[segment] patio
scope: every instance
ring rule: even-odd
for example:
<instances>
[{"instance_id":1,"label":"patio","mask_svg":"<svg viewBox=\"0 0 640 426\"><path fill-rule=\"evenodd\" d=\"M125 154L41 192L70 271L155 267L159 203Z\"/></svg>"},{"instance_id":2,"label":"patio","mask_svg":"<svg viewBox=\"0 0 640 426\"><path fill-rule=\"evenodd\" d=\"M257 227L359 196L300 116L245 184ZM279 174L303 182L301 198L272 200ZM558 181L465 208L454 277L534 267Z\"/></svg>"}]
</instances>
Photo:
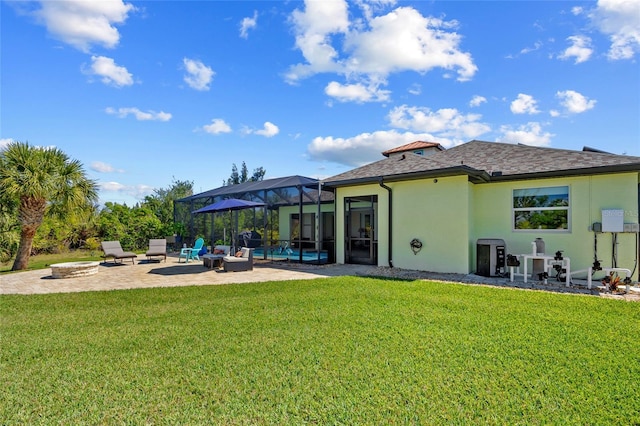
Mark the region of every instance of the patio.
<instances>
[{"instance_id":1,"label":"patio","mask_svg":"<svg viewBox=\"0 0 640 426\"><path fill-rule=\"evenodd\" d=\"M499 278L489 278L471 274L445 274L366 265L329 264L323 265L302 264L279 261L271 261L255 260L253 271L239 272L225 272L221 269L211 270L203 266L203 262L178 263L177 252L168 256L167 263L143 260L133 265L128 264L120 265L100 263L99 272L95 275L64 279L54 279L50 268L2 275L0 279L0 294L37 294L134 289L145 288L236 284L273 281L301 280L341 276L373 276L415 280L420 279L525 289L589 295L599 295L598 289L586 289L586 282L577 281L568 289L564 284L550 280L547 284L540 282L509 281L509 277ZM600 294L600 296L625 300L640 301L640 292L633 292L626 295Z\"/></svg>"},{"instance_id":2,"label":"patio","mask_svg":"<svg viewBox=\"0 0 640 426\"><path fill-rule=\"evenodd\" d=\"M134 264L115 265L111 263L100 263L98 273L94 275L63 279L53 279L51 268L0 275L0 294L37 294L132 289L143 288L234 284L256 282L307 279L346 275L371 275L374 267L346 265L316 266L293 267L289 264L285 265L274 262L255 262L253 271L239 272L225 272L221 269L211 270L203 266L203 261L178 262L177 253L168 255L166 262L139 260Z\"/></svg>"}]
</instances>

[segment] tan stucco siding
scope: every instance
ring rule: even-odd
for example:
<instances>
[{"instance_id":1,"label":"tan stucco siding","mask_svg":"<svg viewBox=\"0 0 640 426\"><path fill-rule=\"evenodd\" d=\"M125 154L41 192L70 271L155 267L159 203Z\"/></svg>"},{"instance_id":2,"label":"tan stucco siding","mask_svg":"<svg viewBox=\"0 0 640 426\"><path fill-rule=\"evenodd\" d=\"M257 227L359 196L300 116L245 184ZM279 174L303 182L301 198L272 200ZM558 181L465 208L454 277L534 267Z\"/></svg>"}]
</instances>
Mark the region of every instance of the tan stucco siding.
<instances>
[{"instance_id":1,"label":"tan stucco siding","mask_svg":"<svg viewBox=\"0 0 640 426\"><path fill-rule=\"evenodd\" d=\"M395 207L393 213L393 265L400 268L440 272L468 273L469 259L468 238L469 234L469 187L466 176L409 181L390 185L393 189L393 201ZM415 255L411 249L410 242L415 237L423 243L422 249Z\"/></svg>"},{"instance_id":2,"label":"tan stucco siding","mask_svg":"<svg viewBox=\"0 0 640 426\"><path fill-rule=\"evenodd\" d=\"M595 222L601 222L601 209L622 209L627 223L638 223L638 173L621 173L617 174L530 180L483 184L471 184L465 176L386 183L392 190L393 203L392 222L392 262L394 267L439 272L471 273L476 270L476 241L481 238L496 238L505 240L508 254L531 253L531 241L542 236L546 245L546 253L552 255L559 250L570 259L573 271L589 268L594 261L594 234L589 227ZM513 230L513 190L551 186L568 186L570 201L569 219L571 228L566 231L530 230ZM388 191L377 184L340 188L336 192L336 259L338 263L345 263L344 230L344 197L378 195L376 218L378 245L378 265L388 266L389 232ZM636 258L636 235L632 233L619 233L617 239L617 266L634 270ZM597 255L603 266L612 266L612 233L599 233ZM424 247L415 255L411 249L410 241L414 238L421 240ZM638 279L640 268L636 268L634 279Z\"/></svg>"},{"instance_id":3,"label":"tan stucco siding","mask_svg":"<svg viewBox=\"0 0 640 426\"><path fill-rule=\"evenodd\" d=\"M592 223L601 221L601 209L623 209L626 222L638 222L638 173L623 173L617 174L520 181L474 185L473 192L473 221L470 245L472 254L469 266L470 270L475 270L475 244L478 238L500 238L505 240L507 247L507 253L516 254L531 253L531 241L540 236L545 242L545 252L552 255L561 249L565 257L570 257L572 270L587 269L594 262L594 233L589 230ZM570 230L562 232L543 230L513 231L512 206L512 190L517 189L556 186L569 186L570 200ZM636 237L634 233L618 234L618 267L633 269L635 265L635 251ZM598 257L604 266L612 266L612 233L602 233L598 235Z\"/></svg>"}]
</instances>

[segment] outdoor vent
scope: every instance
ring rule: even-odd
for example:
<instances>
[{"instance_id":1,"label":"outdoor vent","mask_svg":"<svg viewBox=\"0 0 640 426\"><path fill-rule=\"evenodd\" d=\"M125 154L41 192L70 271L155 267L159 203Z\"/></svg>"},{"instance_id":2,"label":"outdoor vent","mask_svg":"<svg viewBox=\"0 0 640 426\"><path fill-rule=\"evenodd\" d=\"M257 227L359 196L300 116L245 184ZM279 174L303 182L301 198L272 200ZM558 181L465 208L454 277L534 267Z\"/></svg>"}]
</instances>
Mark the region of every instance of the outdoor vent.
<instances>
[{"instance_id":1,"label":"outdoor vent","mask_svg":"<svg viewBox=\"0 0 640 426\"><path fill-rule=\"evenodd\" d=\"M607 154L611 154L611 153L598 149L586 146L584 146L582 151L585 152L590 152Z\"/></svg>"}]
</instances>

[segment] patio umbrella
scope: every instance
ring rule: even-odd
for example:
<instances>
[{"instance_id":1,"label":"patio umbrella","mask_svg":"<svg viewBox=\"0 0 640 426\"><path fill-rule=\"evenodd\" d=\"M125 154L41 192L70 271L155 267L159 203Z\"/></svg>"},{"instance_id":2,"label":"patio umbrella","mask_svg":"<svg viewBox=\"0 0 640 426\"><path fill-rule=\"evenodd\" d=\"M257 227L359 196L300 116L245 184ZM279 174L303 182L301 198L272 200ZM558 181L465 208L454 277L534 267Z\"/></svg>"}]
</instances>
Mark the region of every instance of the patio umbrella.
<instances>
[{"instance_id":1,"label":"patio umbrella","mask_svg":"<svg viewBox=\"0 0 640 426\"><path fill-rule=\"evenodd\" d=\"M233 198L229 199L225 199L198 209L192 212L194 214L209 213L213 213L223 211L229 211L230 215L230 219L232 222L232 210L239 210L256 207L262 207L266 205L263 203ZM232 245L234 245L233 232L232 233Z\"/></svg>"}]
</instances>

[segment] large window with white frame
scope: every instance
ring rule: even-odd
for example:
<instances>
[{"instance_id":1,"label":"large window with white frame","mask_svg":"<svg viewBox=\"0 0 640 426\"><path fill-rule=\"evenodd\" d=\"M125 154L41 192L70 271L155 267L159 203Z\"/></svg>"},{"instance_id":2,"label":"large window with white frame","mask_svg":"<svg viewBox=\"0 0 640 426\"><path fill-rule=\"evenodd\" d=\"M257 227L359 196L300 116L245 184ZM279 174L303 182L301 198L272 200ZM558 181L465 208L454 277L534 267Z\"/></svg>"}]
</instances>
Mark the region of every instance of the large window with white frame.
<instances>
[{"instance_id":1,"label":"large window with white frame","mask_svg":"<svg viewBox=\"0 0 640 426\"><path fill-rule=\"evenodd\" d=\"M536 230L561 231L570 231L569 211L570 205L569 186L555 186L553 187L545 187L518 189L513 189L513 229L517 231Z\"/></svg>"}]
</instances>

